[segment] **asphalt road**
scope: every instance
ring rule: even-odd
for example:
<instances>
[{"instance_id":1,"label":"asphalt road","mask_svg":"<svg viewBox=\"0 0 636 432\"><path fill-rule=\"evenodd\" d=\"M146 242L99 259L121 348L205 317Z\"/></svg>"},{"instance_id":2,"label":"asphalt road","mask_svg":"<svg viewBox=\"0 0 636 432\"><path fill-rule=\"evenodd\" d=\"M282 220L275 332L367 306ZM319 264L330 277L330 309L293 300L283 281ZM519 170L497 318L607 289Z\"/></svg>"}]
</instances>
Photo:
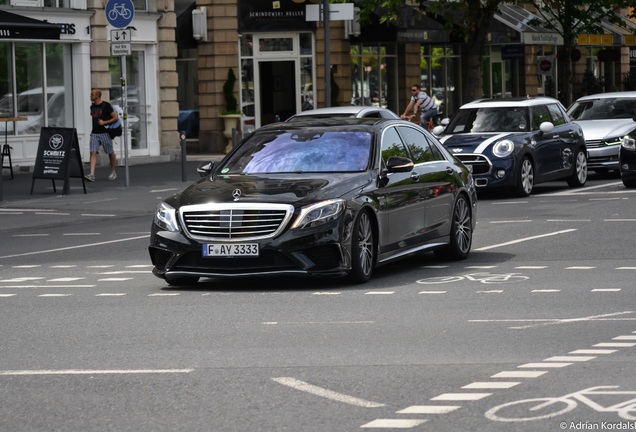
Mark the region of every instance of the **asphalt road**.
<instances>
[{"instance_id":1,"label":"asphalt road","mask_svg":"<svg viewBox=\"0 0 636 432\"><path fill-rule=\"evenodd\" d=\"M548 431L593 429L636 430L636 262L633 255L636 191L628 191L617 178L592 176L585 189L570 189L560 182L537 187L536 195L522 199L492 195L481 195L472 255L463 262L440 262L427 253L377 269L369 284L352 286L335 281L298 279L206 280L191 289L173 289L152 275L147 250L149 229L156 203L184 185L175 181L65 196L40 197L0 204L0 431L393 431ZM518 403L528 399L559 398Z\"/></svg>"}]
</instances>

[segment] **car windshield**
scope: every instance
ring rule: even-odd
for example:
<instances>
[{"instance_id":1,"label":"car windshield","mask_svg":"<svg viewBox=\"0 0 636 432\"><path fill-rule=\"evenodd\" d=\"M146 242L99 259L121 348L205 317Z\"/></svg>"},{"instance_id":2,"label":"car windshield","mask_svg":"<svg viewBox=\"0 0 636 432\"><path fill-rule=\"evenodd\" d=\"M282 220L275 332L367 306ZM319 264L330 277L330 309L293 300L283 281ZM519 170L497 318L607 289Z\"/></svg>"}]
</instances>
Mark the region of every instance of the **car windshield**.
<instances>
[{"instance_id":1,"label":"car windshield","mask_svg":"<svg viewBox=\"0 0 636 432\"><path fill-rule=\"evenodd\" d=\"M262 131L254 135L244 142L222 167L221 175L242 174L252 174L350 172L356 172L365 171L370 162L372 136L370 132L356 131L345 131L327 132L317 129L301 129L292 131Z\"/></svg>"},{"instance_id":2,"label":"car windshield","mask_svg":"<svg viewBox=\"0 0 636 432\"><path fill-rule=\"evenodd\" d=\"M527 108L521 107L492 107L488 108L482 108L460 109L451 121L446 129L446 133L454 134L461 133L505 132L523 132L528 131L528 117Z\"/></svg>"},{"instance_id":3,"label":"car windshield","mask_svg":"<svg viewBox=\"0 0 636 432\"><path fill-rule=\"evenodd\" d=\"M575 102L568 110L568 114L575 120L590 120L613 119L628 119L633 117L634 109L636 106L636 98L605 98L601 99L596 99L580 101Z\"/></svg>"}]
</instances>

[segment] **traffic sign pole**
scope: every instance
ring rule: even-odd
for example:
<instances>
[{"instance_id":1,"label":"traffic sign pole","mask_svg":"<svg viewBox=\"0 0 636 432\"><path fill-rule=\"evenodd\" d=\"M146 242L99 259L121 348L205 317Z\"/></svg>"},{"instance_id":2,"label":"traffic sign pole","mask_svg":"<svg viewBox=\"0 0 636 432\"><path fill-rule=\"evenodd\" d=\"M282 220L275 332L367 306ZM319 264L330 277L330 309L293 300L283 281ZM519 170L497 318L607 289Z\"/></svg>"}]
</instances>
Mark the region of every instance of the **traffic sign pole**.
<instances>
[{"instance_id":1,"label":"traffic sign pole","mask_svg":"<svg viewBox=\"0 0 636 432\"><path fill-rule=\"evenodd\" d=\"M123 138L126 187L130 186L128 153L128 126L127 113L128 109L127 104L126 73L126 56L131 54L131 31L128 29L122 30L130 25L134 17L135 11L134 5L131 0L108 0L105 9L106 18L110 25L121 30L115 30L111 31L111 55L120 57L121 85L121 91L123 118Z\"/></svg>"}]
</instances>

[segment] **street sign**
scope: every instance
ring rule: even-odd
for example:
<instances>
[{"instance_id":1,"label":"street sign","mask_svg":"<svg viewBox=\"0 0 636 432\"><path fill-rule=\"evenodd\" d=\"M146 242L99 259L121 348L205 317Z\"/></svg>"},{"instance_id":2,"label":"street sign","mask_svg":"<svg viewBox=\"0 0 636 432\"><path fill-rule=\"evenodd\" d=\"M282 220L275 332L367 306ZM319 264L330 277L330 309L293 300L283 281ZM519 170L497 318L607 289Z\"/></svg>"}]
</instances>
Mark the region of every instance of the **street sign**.
<instances>
[{"instance_id":1,"label":"street sign","mask_svg":"<svg viewBox=\"0 0 636 432\"><path fill-rule=\"evenodd\" d=\"M134 5L131 0L108 0L105 10L106 17L110 25L116 28L125 28L131 23L135 12Z\"/></svg>"},{"instance_id":2,"label":"street sign","mask_svg":"<svg viewBox=\"0 0 636 432\"><path fill-rule=\"evenodd\" d=\"M354 7L353 3L344 3L342 4L329 4L329 21L346 20L354 20ZM306 21L322 21L322 5L314 4L316 5L306 5Z\"/></svg>"},{"instance_id":3,"label":"street sign","mask_svg":"<svg viewBox=\"0 0 636 432\"><path fill-rule=\"evenodd\" d=\"M112 43L111 41L111 55L114 56L126 56L131 55L132 50L131 49L131 44L129 43Z\"/></svg>"},{"instance_id":4,"label":"street sign","mask_svg":"<svg viewBox=\"0 0 636 432\"><path fill-rule=\"evenodd\" d=\"M111 33L111 42L114 43L125 43L123 42L130 43L131 41L131 30L127 29L119 29L115 30L111 30L110 35Z\"/></svg>"}]
</instances>

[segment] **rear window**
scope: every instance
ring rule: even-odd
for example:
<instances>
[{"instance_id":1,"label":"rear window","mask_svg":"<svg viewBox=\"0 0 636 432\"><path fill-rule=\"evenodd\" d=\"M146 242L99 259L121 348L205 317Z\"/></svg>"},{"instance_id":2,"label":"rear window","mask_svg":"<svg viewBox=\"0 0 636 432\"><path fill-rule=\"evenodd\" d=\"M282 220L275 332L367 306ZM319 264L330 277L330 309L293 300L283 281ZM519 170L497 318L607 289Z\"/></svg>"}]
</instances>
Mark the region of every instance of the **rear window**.
<instances>
[{"instance_id":1,"label":"rear window","mask_svg":"<svg viewBox=\"0 0 636 432\"><path fill-rule=\"evenodd\" d=\"M636 104L636 98L606 98L602 99L595 99L575 102L568 110L568 115L574 120L590 120L613 119L625 119L632 118Z\"/></svg>"},{"instance_id":2,"label":"rear window","mask_svg":"<svg viewBox=\"0 0 636 432\"><path fill-rule=\"evenodd\" d=\"M528 118L527 109L523 107L499 107L495 108L486 108L462 109L454 116L446 129L446 133L454 134L459 133L507 132L524 132L528 130Z\"/></svg>"}]
</instances>

